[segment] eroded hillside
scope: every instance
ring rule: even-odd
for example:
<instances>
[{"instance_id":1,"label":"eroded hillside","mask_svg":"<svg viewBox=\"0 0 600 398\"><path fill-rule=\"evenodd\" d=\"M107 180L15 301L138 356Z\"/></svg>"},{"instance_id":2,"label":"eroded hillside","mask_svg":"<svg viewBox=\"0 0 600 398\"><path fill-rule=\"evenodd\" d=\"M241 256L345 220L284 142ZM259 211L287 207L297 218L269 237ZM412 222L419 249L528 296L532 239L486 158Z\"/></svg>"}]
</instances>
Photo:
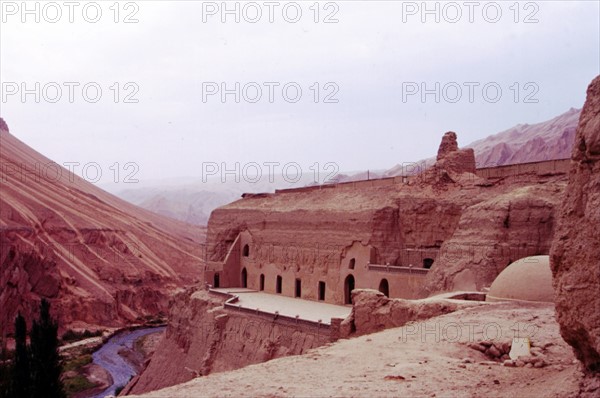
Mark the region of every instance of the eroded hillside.
<instances>
[{"instance_id":1,"label":"eroded hillside","mask_svg":"<svg viewBox=\"0 0 600 398\"><path fill-rule=\"evenodd\" d=\"M119 326L146 316L154 316L166 311L170 295L181 287L201 280L203 262L201 248L205 230L160 216L125 202L99 189L31 149L8 132L8 128L3 121L0 131L1 192L0 201L0 309L0 322L3 334L10 330L16 313L20 311L30 320L40 298L49 298L62 328L95 326Z\"/></svg>"}]
</instances>

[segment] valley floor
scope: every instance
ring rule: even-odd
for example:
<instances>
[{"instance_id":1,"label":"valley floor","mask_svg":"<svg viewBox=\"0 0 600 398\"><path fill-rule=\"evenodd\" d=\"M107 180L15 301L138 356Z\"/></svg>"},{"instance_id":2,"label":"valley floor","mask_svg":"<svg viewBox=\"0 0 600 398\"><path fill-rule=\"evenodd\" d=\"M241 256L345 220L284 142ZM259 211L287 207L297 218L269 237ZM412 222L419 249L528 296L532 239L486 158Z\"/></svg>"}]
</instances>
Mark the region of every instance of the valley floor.
<instances>
[{"instance_id":1,"label":"valley floor","mask_svg":"<svg viewBox=\"0 0 600 398\"><path fill-rule=\"evenodd\" d=\"M469 308L454 313L365 336L336 342L310 351L305 355L286 357L228 372L210 374L185 383L143 395L143 397L338 397L399 397L425 396L430 397L483 397L504 396L527 397L568 397L577 395L582 375L570 347L561 339L553 306L531 304L524 307L510 302ZM512 341L512 337L529 337L534 347L541 353L547 365L543 368L523 367L508 367L493 361L481 352L469 347L468 343L485 341L500 342Z\"/></svg>"}]
</instances>

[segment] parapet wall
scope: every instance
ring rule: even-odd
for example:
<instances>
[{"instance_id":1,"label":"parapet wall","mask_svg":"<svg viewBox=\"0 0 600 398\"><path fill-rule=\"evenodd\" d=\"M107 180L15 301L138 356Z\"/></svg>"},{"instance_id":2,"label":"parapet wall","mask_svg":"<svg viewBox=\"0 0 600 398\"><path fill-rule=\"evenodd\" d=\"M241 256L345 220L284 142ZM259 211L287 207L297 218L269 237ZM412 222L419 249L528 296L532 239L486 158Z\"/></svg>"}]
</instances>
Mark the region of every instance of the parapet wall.
<instances>
[{"instance_id":1,"label":"parapet wall","mask_svg":"<svg viewBox=\"0 0 600 398\"><path fill-rule=\"evenodd\" d=\"M559 159L554 160L488 167L477 168L475 174L480 177L494 179L520 175L525 174L534 174L538 176L552 174L569 173L570 159ZM414 179L416 175L391 177L368 180L363 180L305 187L275 190L275 193L287 193L317 191L327 189L345 189L372 188L407 183ZM414 167L410 170L422 170L420 165Z\"/></svg>"},{"instance_id":2,"label":"parapet wall","mask_svg":"<svg viewBox=\"0 0 600 398\"><path fill-rule=\"evenodd\" d=\"M562 173L569 173L571 159L559 159L557 160L543 161L501 166L476 169L476 173L479 177L486 178L501 178L529 173L533 173L537 175L557 174Z\"/></svg>"}]
</instances>

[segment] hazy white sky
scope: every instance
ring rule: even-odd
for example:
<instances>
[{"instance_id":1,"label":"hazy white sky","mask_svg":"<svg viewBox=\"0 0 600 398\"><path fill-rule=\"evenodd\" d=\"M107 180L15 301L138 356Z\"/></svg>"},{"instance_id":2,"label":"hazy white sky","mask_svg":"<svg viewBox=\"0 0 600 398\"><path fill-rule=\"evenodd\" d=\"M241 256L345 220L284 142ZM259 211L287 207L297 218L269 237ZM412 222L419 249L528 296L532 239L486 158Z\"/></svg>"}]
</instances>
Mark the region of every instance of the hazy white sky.
<instances>
[{"instance_id":1,"label":"hazy white sky","mask_svg":"<svg viewBox=\"0 0 600 398\"><path fill-rule=\"evenodd\" d=\"M457 131L461 146L519 123L536 123L583 105L587 85L600 71L599 1L441 2L367 1L226 2L231 14L226 14L222 2L168 1L26 2L27 14L22 2L0 1L0 76L1 84L0 113L18 138L59 163L99 164L103 183L115 179L115 162L119 162L119 183L133 171L140 181L183 176L201 176L203 162L225 163L232 169L235 163L296 162L306 172L317 161L322 171L326 162L336 163L340 170L381 169L433 155L445 130ZM221 98L222 82L231 93ZM236 100L235 84L239 83L239 104ZM422 98L423 87L430 91Z\"/></svg>"}]
</instances>

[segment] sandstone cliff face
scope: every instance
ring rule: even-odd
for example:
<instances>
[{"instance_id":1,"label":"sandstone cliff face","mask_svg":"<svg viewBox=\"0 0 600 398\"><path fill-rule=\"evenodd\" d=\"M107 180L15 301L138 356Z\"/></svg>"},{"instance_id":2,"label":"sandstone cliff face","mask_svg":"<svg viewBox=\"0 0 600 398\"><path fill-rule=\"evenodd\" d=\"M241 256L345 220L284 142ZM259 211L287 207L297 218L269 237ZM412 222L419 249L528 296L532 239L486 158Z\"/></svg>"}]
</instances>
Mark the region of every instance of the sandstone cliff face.
<instances>
[{"instance_id":1,"label":"sandstone cliff face","mask_svg":"<svg viewBox=\"0 0 600 398\"><path fill-rule=\"evenodd\" d=\"M51 300L54 315L58 317L61 329L85 327L120 326L140 318L166 312L170 294L188 284L201 280L203 260L200 247L203 231L151 213L113 197L29 148L4 129L0 129L0 180L1 184L0 209L0 334L11 332L16 312L20 310L27 319L32 319L42 297Z\"/></svg>"},{"instance_id":2,"label":"sandstone cliff face","mask_svg":"<svg viewBox=\"0 0 600 398\"><path fill-rule=\"evenodd\" d=\"M422 291L424 295L442 291L465 290L479 290L490 285L496 277L507 265L523 257L548 253L553 235L555 220L555 214L562 190L562 183L518 188L468 207L463 212L454 234L442 245L436 264L430 272Z\"/></svg>"},{"instance_id":3,"label":"sandstone cliff face","mask_svg":"<svg viewBox=\"0 0 600 398\"><path fill-rule=\"evenodd\" d=\"M562 336L573 348L576 355L589 371L600 372L600 185L600 76L594 79L588 88L586 101L579 122L572 155L572 166L559 218L557 231L553 243L551 254L551 266L553 273L556 296L557 319L560 324Z\"/></svg>"},{"instance_id":4,"label":"sandstone cliff face","mask_svg":"<svg viewBox=\"0 0 600 398\"><path fill-rule=\"evenodd\" d=\"M275 322L274 320L223 309L224 300L201 290L195 292L189 291L183 292L175 297L170 306L169 323L165 336L142 374L130 383L126 392L137 394L184 382L196 377L211 373L238 369L251 364L264 362L274 358L305 353L309 349L324 345L330 340L327 332L318 332L293 325Z\"/></svg>"}]
</instances>

